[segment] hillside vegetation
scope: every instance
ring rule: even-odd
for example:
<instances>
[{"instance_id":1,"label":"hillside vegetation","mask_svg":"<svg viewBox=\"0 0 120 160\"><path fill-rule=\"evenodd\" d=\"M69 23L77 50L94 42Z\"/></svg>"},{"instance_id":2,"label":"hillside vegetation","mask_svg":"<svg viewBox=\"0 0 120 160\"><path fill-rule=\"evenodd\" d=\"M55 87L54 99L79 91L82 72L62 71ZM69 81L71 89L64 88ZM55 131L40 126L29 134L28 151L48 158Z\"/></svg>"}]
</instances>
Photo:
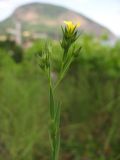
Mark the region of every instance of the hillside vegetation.
<instances>
[{"instance_id":1,"label":"hillside vegetation","mask_svg":"<svg viewBox=\"0 0 120 160\"><path fill-rule=\"evenodd\" d=\"M30 4L24 5L16 9L14 13L7 19L4 21L0 23L0 33L2 34L11 29L12 28L13 30L16 26L16 24L19 20L19 24L20 22L22 26L22 31L28 31L31 33L40 33L51 36L52 37L58 37L58 34L60 27L64 20L71 20L75 23L77 22L81 22L81 31L91 34L93 34L97 36L97 37L103 35L103 34L107 34L110 40L112 40L116 39L115 35L106 28L100 25L88 18L81 14L71 10L61 7L48 4L37 3L34 3Z\"/></svg>"}]
</instances>

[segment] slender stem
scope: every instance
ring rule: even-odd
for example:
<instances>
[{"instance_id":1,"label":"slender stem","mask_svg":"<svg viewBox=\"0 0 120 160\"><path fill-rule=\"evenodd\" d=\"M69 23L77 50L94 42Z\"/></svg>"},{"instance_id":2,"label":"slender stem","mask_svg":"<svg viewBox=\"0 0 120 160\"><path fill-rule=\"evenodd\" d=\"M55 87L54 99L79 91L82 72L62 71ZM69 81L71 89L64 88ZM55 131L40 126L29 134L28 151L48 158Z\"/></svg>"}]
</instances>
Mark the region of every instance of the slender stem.
<instances>
[{"instance_id":1,"label":"slender stem","mask_svg":"<svg viewBox=\"0 0 120 160\"><path fill-rule=\"evenodd\" d=\"M62 80L63 79L61 75L62 75L64 65L65 59L66 61L66 57L68 50L67 53L64 49L64 51L61 64L60 71L60 75L55 85L54 90L55 90Z\"/></svg>"},{"instance_id":2,"label":"slender stem","mask_svg":"<svg viewBox=\"0 0 120 160\"><path fill-rule=\"evenodd\" d=\"M63 60L62 63L60 73L60 75L57 82L56 83L54 89L54 91L63 79L65 75L65 74L67 71L69 67L73 60L73 57L71 57L66 66L64 66L65 62Z\"/></svg>"},{"instance_id":3,"label":"slender stem","mask_svg":"<svg viewBox=\"0 0 120 160\"><path fill-rule=\"evenodd\" d=\"M50 132L51 148L52 148L51 151L52 152L51 156L51 160L58 160L59 143L59 127L58 129L59 123L59 119L55 117L58 116L58 108L56 108L60 106L55 106L54 97L52 82L51 77L51 68L50 59L48 55L49 63L48 72L49 88L49 99L50 103L49 101L50 105L49 103L50 112L50 116L51 120L50 125Z\"/></svg>"}]
</instances>

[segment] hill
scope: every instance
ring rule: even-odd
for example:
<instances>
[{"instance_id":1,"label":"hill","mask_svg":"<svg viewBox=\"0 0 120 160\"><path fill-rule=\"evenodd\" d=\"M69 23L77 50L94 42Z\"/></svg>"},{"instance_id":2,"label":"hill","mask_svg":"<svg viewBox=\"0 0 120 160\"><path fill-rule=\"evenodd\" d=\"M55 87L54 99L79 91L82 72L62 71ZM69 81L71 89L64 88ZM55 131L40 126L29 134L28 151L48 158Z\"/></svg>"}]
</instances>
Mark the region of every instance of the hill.
<instances>
[{"instance_id":1,"label":"hill","mask_svg":"<svg viewBox=\"0 0 120 160\"><path fill-rule=\"evenodd\" d=\"M57 37L60 26L62 25L64 20L71 20L75 23L77 22L81 22L81 27L80 29L84 32L96 35L96 36L100 36L105 33L106 34L108 34L109 38L110 39L114 39L115 37L113 33L112 33L106 28L91 20L83 15L71 10L61 7L53 5L48 4L36 3L32 3L30 4L24 5L16 9L14 13L8 18L2 22L0 24L0 34L2 34L6 32L8 32L12 29L14 30L15 27L18 21L20 23L22 27L22 30L25 34L27 30L28 31L31 33L37 33L36 37L38 34L38 33L42 36L46 36L48 35L53 37Z\"/></svg>"}]
</instances>

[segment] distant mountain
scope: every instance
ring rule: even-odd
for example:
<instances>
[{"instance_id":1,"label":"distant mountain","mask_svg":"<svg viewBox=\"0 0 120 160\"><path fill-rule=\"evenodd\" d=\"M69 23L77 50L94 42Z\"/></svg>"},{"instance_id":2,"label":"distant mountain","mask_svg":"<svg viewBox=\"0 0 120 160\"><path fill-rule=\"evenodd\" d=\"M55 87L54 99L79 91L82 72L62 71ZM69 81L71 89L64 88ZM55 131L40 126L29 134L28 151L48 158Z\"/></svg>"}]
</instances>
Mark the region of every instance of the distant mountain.
<instances>
[{"instance_id":1,"label":"distant mountain","mask_svg":"<svg viewBox=\"0 0 120 160\"><path fill-rule=\"evenodd\" d=\"M71 20L75 23L80 21L81 25L80 29L84 32L88 33L93 34L96 36L100 36L103 34L108 34L109 39L114 39L115 37L113 33L106 28L91 20L83 15L68 9L61 7L53 5L48 4L36 3L32 3L30 4L24 5L16 9L14 13L7 19L0 23L0 34L2 34L6 32L7 31L11 30L11 28L15 28L15 26L16 22L20 22L20 23L22 27L22 31L27 34L28 32L33 33L39 34L39 33L44 36L44 35L48 35L54 37L58 36L59 31L60 27L63 23L64 20Z\"/></svg>"}]
</instances>

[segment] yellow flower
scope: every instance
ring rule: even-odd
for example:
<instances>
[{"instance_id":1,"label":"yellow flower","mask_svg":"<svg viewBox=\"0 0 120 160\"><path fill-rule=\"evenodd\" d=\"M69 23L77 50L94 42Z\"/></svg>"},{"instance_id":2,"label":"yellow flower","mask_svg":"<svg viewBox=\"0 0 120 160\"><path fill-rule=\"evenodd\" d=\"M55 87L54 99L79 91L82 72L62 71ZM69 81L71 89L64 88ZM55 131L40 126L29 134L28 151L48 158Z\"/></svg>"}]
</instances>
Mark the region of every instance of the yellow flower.
<instances>
[{"instance_id":1,"label":"yellow flower","mask_svg":"<svg viewBox=\"0 0 120 160\"><path fill-rule=\"evenodd\" d=\"M64 21L64 22L67 26L67 31L69 32L73 32L73 31L76 27L80 27L80 23L77 23L75 26L72 21Z\"/></svg>"}]
</instances>

